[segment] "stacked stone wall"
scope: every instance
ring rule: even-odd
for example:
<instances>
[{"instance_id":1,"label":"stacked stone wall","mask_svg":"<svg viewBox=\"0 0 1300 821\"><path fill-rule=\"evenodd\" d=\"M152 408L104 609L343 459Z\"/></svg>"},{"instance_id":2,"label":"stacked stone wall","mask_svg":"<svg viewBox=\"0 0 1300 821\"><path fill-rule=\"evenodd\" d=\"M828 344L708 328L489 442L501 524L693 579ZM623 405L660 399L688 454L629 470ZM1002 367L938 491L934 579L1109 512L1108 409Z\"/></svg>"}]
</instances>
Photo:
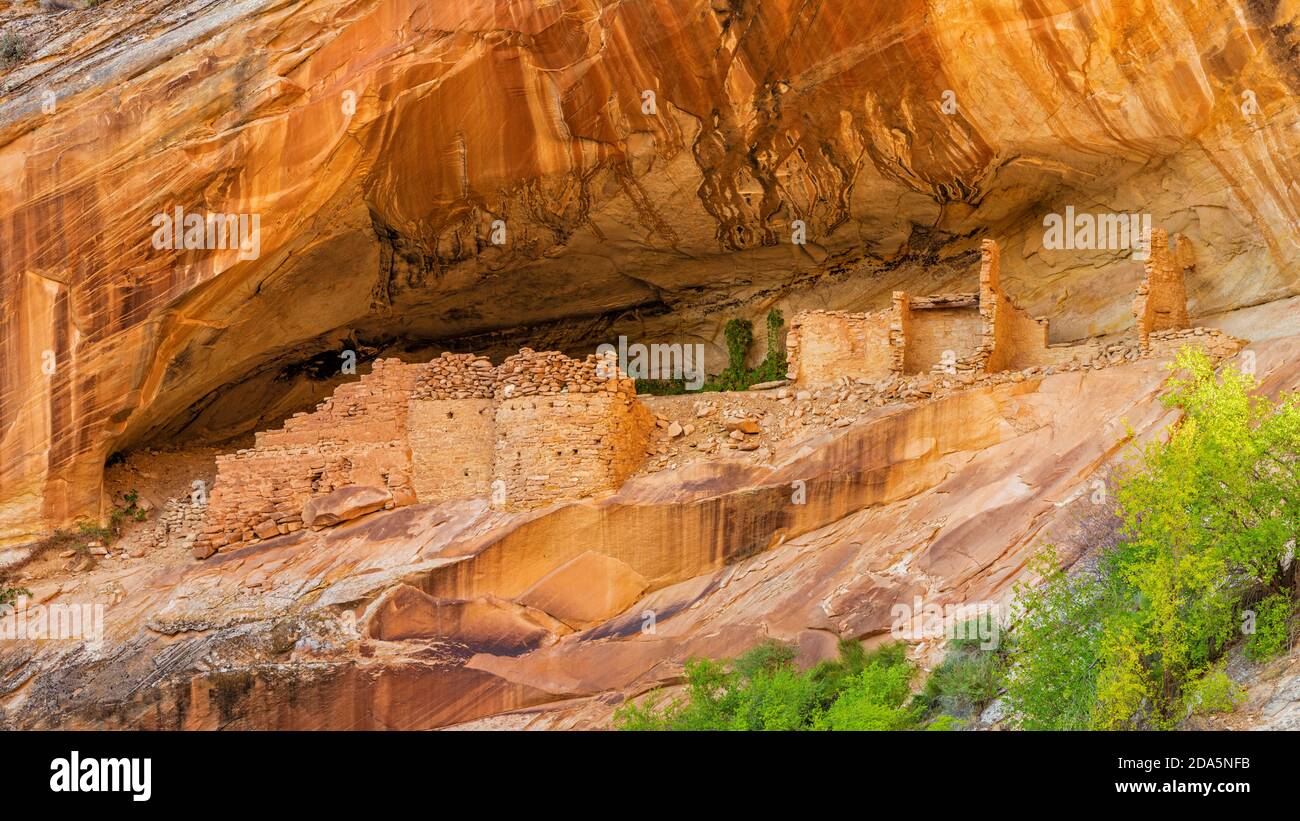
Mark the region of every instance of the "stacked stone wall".
<instances>
[{"instance_id":1,"label":"stacked stone wall","mask_svg":"<svg viewBox=\"0 0 1300 821\"><path fill-rule=\"evenodd\" d=\"M1193 251L1189 240L1180 234L1175 237L1175 250L1170 252L1167 230L1156 229L1151 232L1149 257L1144 266L1144 275L1133 304L1133 309L1138 335L1144 347L1150 344L1150 337L1153 332L1189 328L1189 319L1186 304L1186 276L1195 269Z\"/></svg>"},{"instance_id":2,"label":"stacked stone wall","mask_svg":"<svg viewBox=\"0 0 1300 821\"><path fill-rule=\"evenodd\" d=\"M194 545L195 555L208 555L215 550L296 531L302 527L302 506L311 497L352 483L386 488L393 494L395 505L408 503L416 498L411 482L411 463L407 435L407 398L426 365L376 359L371 372L340 387L313 412L294 414L280 429L256 433L253 447L217 457L217 477L208 501L204 529Z\"/></svg>"},{"instance_id":3,"label":"stacked stone wall","mask_svg":"<svg viewBox=\"0 0 1300 821\"><path fill-rule=\"evenodd\" d=\"M488 358L471 354L457 354L445 352L427 364L420 366L410 398L422 400L458 400L491 398L496 380L496 369Z\"/></svg>"},{"instance_id":4,"label":"stacked stone wall","mask_svg":"<svg viewBox=\"0 0 1300 821\"><path fill-rule=\"evenodd\" d=\"M908 304L908 329L906 334L903 367L903 373L924 373L947 367L955 367L956 363L976 355L981 341L982 320L978 307L978 297L973 294L953 294L928 297L911 297Z\"/></svg>"},{"instance_id":5,"label":"stacked stone wall","mask_svg":"<svg viewBox=\"0 0 1300 821\"><path fill-rule=\"evenodd\" d=\"M393 496L390 506L487 497L505 509L525 509L615 490L642 463L654 418L636 397L634 382L618 370L616 355L593 355L580 362L556 352L522 351L495 368L483 357L446 353L429 363L408 364L393 360L377 360L371 373L340 387L312 413L294 414L281 429L257 433L253 447L217 457L217 475L194 552L199 556L302 529L302 507L311 498L350 484L386 488Z\"/></svg>"},{"instance_id":6,"label":"stacked stone wall","mask_svg":"<svg viewBox=\"0 0 1300 821\"><path fill-rule=\"evenodd\" d=\"M568 499L597 495L615 490L643 462L654 418L636 396L635 383L619 371L615 354L591 355L581 362L554 352L536 352L525 348L498 368L494 481L500 483L492 495L494 505L511 510L532 509Z\"/></svg>"},{"instance_id":7,"label":"stacked stone wall","mask_svg":"<svg viewBox=\"0 0 1300 821\"><path fill-rule=\"evenodd\" d=\"M457 499L484 498L489 496L492 480L495 433L494 401L486 398L446 399L426 399L412 398L409 407L409 440L412 462L412 480L417 500L422 503L433 503Z\"/></svg>"},{"instance_id":8,"label":"stacked stone wall","mask_svg":"<svg viewBox=\"0 0 1300 821\"><path fill-rule=\"evenodd\" d=\"M1049 320L1034 317L1016 305L1013 299L1000 287L1000 249L995 241L986 238L981 244L980 295L980 310L982 322L980 351L984 356L982 369L986 372L1023 369L1052 363L1060 357L1060 352L1048 352Z\"/></svg>"},{"instance_id":9,"label":"stacked stone wall","mask_svg":"<svg viewBox=\"0 0 1300 821\"><path fill-rule=\"evenodd\" d=\"M891 372L893 364L889 343L891 312L887 309L869 313L855 313L819 310L801 312L793 318L787 337L788 374L791 378L806 384L829 382L842 376L870 378L882 378Z\"/></svg>"},{"instance_id":10,"label":"stacked stone wall","mask_svg":"<svg viewBox=\"0 0 1300 821\"><path fill-rule=\"evenodd\" d=\"M496 413L497 433L494 476L501 484L492 498L495 506L509 510L525 510L549 505L559 501L603 494L617 489L644 460L650 430L655 426L653 417L632 392L609 392L541 395L501 400Z\"/></svg>"}]
</instances>

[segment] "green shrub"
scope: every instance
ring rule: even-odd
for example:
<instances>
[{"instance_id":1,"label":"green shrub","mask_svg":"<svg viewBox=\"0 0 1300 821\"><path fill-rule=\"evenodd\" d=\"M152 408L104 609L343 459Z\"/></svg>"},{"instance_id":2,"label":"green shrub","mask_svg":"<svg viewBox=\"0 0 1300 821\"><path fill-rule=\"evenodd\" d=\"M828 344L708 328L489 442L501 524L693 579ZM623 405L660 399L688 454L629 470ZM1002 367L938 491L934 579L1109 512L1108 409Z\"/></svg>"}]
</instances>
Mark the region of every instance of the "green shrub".
<instances>
[{"instance_id":1,"label":"green shrub","mask_svg":"<svg viewBox=\"0 0 1300 821\"><path fill-rule=\"evenodd\" d=\"M929 731L956 731L964 728L966 722L953 716L945 714L941 714L932 719L925 725L924 730Z\"/></svg>"},{"instance_id":2,"label":"green shrub","mask_svg":"<svg viewBox=\"0 0 1300 821\"><path fill-rule=\"evenodd\" d=\"M686 383L684 379L635 379L635 388L638 395L652 395L656 396L679 395L687 393Z\"/></svg>"},{"instance_id":3,"label":"green shrub","mask_svg":"<svg viewBox=\"0 0 1300 821\"><path fill-rule=\"evenodd\" d=\"M750 320L730 319L723 328L728 352L728 364L722 372L709 379L701 389L705 391L745 391L752 385L782 379L787 375L787 358L784 342L784 321L782 313L776 309L771 309L767 315L767 351L763 360L756 368L751 369L745 366L753 339L753 328Z\"/></svg>"},{"instance_id":4,"label":"green shrub","mask_svg":"<svg viewBox=\"0 0 1300 821\"><path fill-rule=\"evenodd\" d=\"M909 706L910 683L913 673L912 665L906 663L891 665L877 661L869 664L853 678L822 717L815 722L815 727L833 730L903 730L915 726L919 719L920 706Z\"/></svg>"},{"instance_id":5,"label":"green shrub","mask_svg":"<svg viewBox=\"0 0 1300 821\"><path fill-rule=\"evenodd\" d=\"M757 672L738 693L728 729L741 730L798 730L807 728L817 715L817 686L809 677L788 665L774 669Z\"/></svg>"},{"instance_id":6,"label":"green shrub","mask_svg":"<svg viewBox=\"0 0 1300 821\"><path fill-rule=\"evenodd\" d=\"M724 370L706 384L706 389L722 391L743 391L749 387L751 372L745 364L753 340L752 323L748 320L733 318L724 325L724 334L728 355L728 363Z\"/></svg>"},{"instance_id":7,"label":"green shrub","mask_svg":"<svg viewBox=\"0 0 1300 821\"><path fill-rule=\"evenodd\" d=\"M790 667L797 653L796 648L789 644L772 639L768 639L743 654L733 662L732 667L735 673L745 679L751 679L760 674L773 672Z\"/></svg>"},{"instance_id":8,"label":"green shrub","mask_svg":"<svg viewBox=\"0 0 1300 821\"><path fill-rule=\"evenodd\" d=\"M735 318L729 320L723 328L728 352L728 364L720 373L708 378L698 390L702 392L733 391L746 391L751 385L783 379L787 376L787 356L784 343L784 321L782 313L775 308L767 313L767 350L763 360L755 369L747 368L746 363L753 340L753 327L751 321ZM637 394L659 396L689 394L685 379L636 379Z\"/></svg>"},{"instance_id":9,"label":"green shrub","mask_svg":"<svg viewBox=\"0 0 1300 821\"><path fill-rule=\"evenodd\" d=\"M765 357L753 374L751 385L783 379L787 377L788 365L785 345L784 322L782 313L777 309L771 309L766 317L767 333L767 348Z\"/></svg>"},{"instance_id":10,"label":"green shrub","mask_svg":"<svg viewBox=\"0 0 1300 821\"><path fill-rule=\"evenodd\" d=\"M985 634L996 627L990 615L983 615L979 621L967 622L958 633L967 638L954 638L949 642L944 660L929 676L922 691L930 710L966 719L975 718L996 698L1003 688L1006 672L1006 654L1001 646L984 647L982 639L969 637Z\"/></svg>"},{"instance_id":11,"label":"green shrub","mask_svg":"<svg viewBox=\"0 0 1300 821\"><path fill-rule=\"evenodd\" d=\"M2 613L16 600L21 597L28 596L32 596L30 590L20 587L14 587L0 586L0 613Z\"/></svg>"},{"instance_id":12,"label":"green shrub","mask_svg":"<svg viewBox=\"0 0 1300 821\"><path fill-rule=\"evenodd\" d=\"M916 725L923 707L908 704L913 669L903 645L890 645L868 653L854 640L841 641L839 660L823 662L803 673L793 667L794 647L774 641L764 642L729 663L694 659L687 662L685 692L672 700L652 692L642 704L626 703L615 712L614 727L627 730L800 730L823 729L906 729Z\"/></svg>"},{"instance_id":13,"label":"green shrub","mask_svg":"<svg viewBox=\"0 0 1300 821\"><path fill-rule=\"evenodd\" d=\"M7 32L0 37L0 66L10 68L18 64L30 54L30 43L22 37L11 32Z\"/></svg>"},{"instance_id":14,"label":"green shrub","mask_svg":"<svg viewBox=\"0 0 1300 821\"><path fill-rule=\"evenodd\" d=\"M1254 631L1248 634L1245 643L1245 651L1248 657L1256 661L1265 661L1276 657L1286 652L1290 645L1290 632L1293 609L1293 602L1289 592L1281 592L1266 597L1255 605Z\"/></svg>"},{"instance_id":15,"label":"green shrub","mask_svg":"<svg viewBox=\"0 0 1300 821\"><path fill-rule=\"evenodd\" d=\"M1200 678L1189 683L1185 689L1185 698L1189 710L1196 714L1206 714L1220 712L1232 712L1246 699L1246 690L1231 679L1220 669L1214 669Z\"/></svg>"}]
</instances>

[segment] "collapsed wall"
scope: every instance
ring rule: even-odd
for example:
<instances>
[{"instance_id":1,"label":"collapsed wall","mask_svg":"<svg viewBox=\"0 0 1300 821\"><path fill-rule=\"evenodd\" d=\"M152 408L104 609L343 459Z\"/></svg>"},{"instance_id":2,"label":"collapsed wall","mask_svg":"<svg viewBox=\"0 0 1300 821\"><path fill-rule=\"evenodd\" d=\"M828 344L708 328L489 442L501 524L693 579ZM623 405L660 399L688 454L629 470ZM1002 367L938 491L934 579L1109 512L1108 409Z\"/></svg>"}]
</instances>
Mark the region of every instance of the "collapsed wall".
<instances>
[{"instance_id":1,"label":"collapsed wall","mask_svg":"<svg viewBox=\"0 0 1300 821\"><path fill-rule=\"evenodd\" d=\"M1194 254L1190 241L1181 234L1176 235L1174 252L1170 254L1168 234L1165 229L1156 229L1151 232L1149 255L1144 267L1144 275L1133 304L1133 309L1138 336L1144 349L1149 347L1151 333L1158 331L1185 329L1190 325L1186 304L1186 276L1195 269Z\"/></svg>"},{"instance_id":2,"label":"collapsed wall","mask_svg":"<svg viewBox=\"0 0 1300 821\"><path fill-rule=\"evenodd\" d=\"M791 377L802 383L828 382L841 377L876 379L890 374L907 375L936 372L974 377L983 374L1091 359L1096 345L1052 345L1049 341L1049 321L1025 312L1000 286L1000 250L996 242L986 238L981 244L979 292L915 296L902 291L894 291L889 309L873 313L810 311L799 313L793 320L788 345L791 352Z\"/></svg>"},{"instance_id":3,"label":"collapsed wall","mask_svg":"<svg viewBox=\"0 0 1300 821\"><path fill-rule=\"evenodd\" d=\"M217 478L208 501L205 526L194 546L195 556L206 556L225 546L266 538L302 529L302 507L309 498L348 485L365 485L388 489L397 504L414 500L406 440L408 395L422 367L391 359L375 361L372 372L340 387L311 413L296 413L280 429L256 433L254 447L217 457Z\"/></svg>"},{"instance_id":4,"label":"collapsed wall","mask_svg":"<svg viewBox=\"0 0 1300 821\"><path fill-rule=\"evenodd\" d=\"M496 423L497 436L493 472L498 484L491 495L494 506L510 510L524 510L544 506L560 500L590 496L617 489L643 461L655 418L636 396L635 383L618 371L615 354L591 355L581 362L553 353L538 353L526 348L506 360L498 369Z\"/></svg>"},{"instance_id":5,"label":"collapsed wall","mask_svg":"<svg viewBox=\"0 0 1300 821\"><path fill-rule=\"evenodd\" d=\"M987 351L982 370L988 372L1023 369L1037 365L1049 364L1054 358L1049 352L1049 320L1033 317L1016 305L1013 299L1002 290L1000 283L1000 249L997 243L989 238L981 241L981 257L979 309L981 316L981 348Z\"/></svg>"}]
</instances>

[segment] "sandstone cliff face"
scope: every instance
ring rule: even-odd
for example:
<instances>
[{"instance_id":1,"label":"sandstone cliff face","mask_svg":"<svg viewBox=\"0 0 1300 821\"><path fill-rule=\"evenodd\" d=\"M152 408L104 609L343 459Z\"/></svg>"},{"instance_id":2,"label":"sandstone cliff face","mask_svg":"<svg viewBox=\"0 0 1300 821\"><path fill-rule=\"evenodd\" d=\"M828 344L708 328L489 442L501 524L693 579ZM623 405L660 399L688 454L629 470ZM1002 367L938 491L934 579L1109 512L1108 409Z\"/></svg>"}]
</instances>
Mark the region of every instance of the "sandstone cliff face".
<instances>
[{"instance_id":1,"label":"sandstone cliff face","mask_svg":"<svg viewBox=\"0 0 1300 821\"><path fill-rule=\"evenodd\" d=\"M1193 316L1294 293L1299 207L1296 23L1300 4L1283 0L1181 3L994 0L811 3L678 0L429 3L412 0L237 0L114 0L92 9L45 15L32 3L4 3L2 25L31 51L0 76L0 540L14 541L100 508L102 463L114 451L165 438L221 438L261 427L328 394L339 351L505 350L525 343L586 353L616 336L716 343L724 319L781 307L880 308L895 285L923 293L969 279L978 235L1004 237L1003 277L1033 313L1050 313L1061 339L1122 329L1141 266L1112 251L1062 253L1041 248L1041 215L1065 209L1145 212L1197 245L1199 277L1189 294ZM184 211L259 216L258 252L156 249L154 215ZM792 221L805 221L808 244L791 244Z\"/></svg>"},{"instance_id":2,"label":"sandstone cliff face","mask_svg":"<svg viewBox=\"0 0 1300 821\"><path fill-rule=\"evenodd\" d=\"M194 563L171 548L141 562L108 559L89 573L31 581L32 601L44 607L94 600L105 605L101 640L0 642L0 727L219 728L430 728L477 721L508 727L604 727L617 704L657 686L679 683L686 658L733 656L768 636L797 644L805 664L835 655L837 638L884 639L895 620L894 605L919 599L935 605L1005 601L1032 553L1049 541L1070 558L1089 545L1095 479L1119 463L1132 443L1160 435L1176 415L1158 401L1167 373L1157 358L979 387L924 404L883 406L849 425L802 436L770 463L715 459L634 479L614 495L522 514L493 511L484 500L428 504L381 512L322 532L298 531ZM1300 337L1292 332L1250 347L1264 393L1300 389Z\"/></svg>"}]
</instances>

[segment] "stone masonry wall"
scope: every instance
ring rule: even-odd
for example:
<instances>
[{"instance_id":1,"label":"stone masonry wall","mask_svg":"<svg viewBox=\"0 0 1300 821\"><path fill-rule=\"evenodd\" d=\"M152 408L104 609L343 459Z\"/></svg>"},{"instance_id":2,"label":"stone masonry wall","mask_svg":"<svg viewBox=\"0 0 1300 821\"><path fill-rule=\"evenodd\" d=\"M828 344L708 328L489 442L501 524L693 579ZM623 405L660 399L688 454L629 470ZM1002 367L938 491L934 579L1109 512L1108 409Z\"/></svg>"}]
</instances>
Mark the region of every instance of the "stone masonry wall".
<instances>
[{"instance_id":1,"label":"stone masonry wall","mask_svg":"<svg viewBox=\"0 0 1300 821\"><path fill-rule=\"evenodd\" d=\"M909 303L909 320L906 338L903 369L905 373L927 373L947 363L954 363L974 355L981 339L981 319L978 309L978 300L974 294L954 294L929 297L911 297Z\"/></svg>"},{"instance_id":2,"label":"stone masonry wall","mask_svg":"<svg viewBox=\"0 0 1300 821\"><path fill-rule=\"evenodd\" d=\"M308 498L352 483L388 488L397 504L411 503L415 497L411 482L409 449L407 443L407 397L425 366L377 359L370 373L340 387L313 412L294 414L281 429L256 433L254 447L217 457L217 478L208 501L205 526L194 547L195 555L208 555L222 547L265 539L302 528L301 509Z\"/></svg>"},{"instance_id":3,"label":"stone masonry wall","mask_svg":"<svg viewBox=\"0 0 1300 821\"><path fill-rule=\"evenodd\" d=\"M416 497L420 503L432 503L450 500L487 497L491 486L495 431L493 394L497 370L485 356L444 352L421 371L408 400L408 439L412 463L412 482Z\"/></svg>"},{"instance_id":4,"label":"stone masonry wall","mask_svg":"<svg viewBox=\"0 0 1300 821\"><path fill-rule=\"evenodd\" d=\"M1018 369L1068 360L1070 352L1049 349L1047 320L1030 316L1000 289L1000 252L996 242L986 239L981 244L980 292L916 296L894 291L890 308L879 312L854 314L834 311L805 311L796 316L788 336L792 376L801 383L825 383L841 377L874 379L893 374L946 373L972 376L995 371Z\"/></svg>"},{"instance_id":5,"label":"stone masonry wall","mask_svg":"<svg viewBox=\"0 0 1300 821\"><path fill-rule=\"evenodd\" d=\"M980 311L983 320L982 335L987 351L983 369L987 372L1019 370L1037 365L1043 365L1055 359L1059 354L1048 352L1049 323L1047 319L1033 317L1017 306L1012 298L1004 292L1000 285L1000 248L994 240L986 239L981 242Z\"/></svg>"},{"instance_id":6,"label":"stone masonry wall","mask_svg":"<svg viewBox=\"0 0 1300 821\"><path fill-rule=\"evenodd\" d=\"M907 293L900 291L892 292L890 322L888 336L891 371L896 375L904 373L906 359L907 341L911 328L910 299Z\"/></svg>"},{"instance_id":7,"label":"stone masonry wall","mask_svg":"<svg viewBox=\"0 0 1300 821\"><path fill-rule=\"evenodd\" d=\"M302 507L309 498L352 484L387 488L393 497L389 507L462 498L502 497L499 506L519 510L616 489L644 458L653 416L636 398L634 382L618 371L616 355L574 360L559 353L523 350L496 368L484 357L446 353L429 363L409 364L393 359L375 361L372 372L340 387L312 413L294 414L281 429L257 433L253 447L217 457L217 476L193 554L200 556L302 529ZM498 483L505 494L492 492Z\"/></svg>"},{"instance_id":8,"label":"stone masonry wall","mask_svg":"<svg viewBox=\"0 0 1300 821\"><path fill-rule=\"evenodd\" d=\"M494 481L499 483L492 495L493 505L507 510L523 510L615 490L644 460L654 417L636 397L634 382L618 372L616 355L588 356L583 363L554 353L538 353L525 349L507 360L498 368Z\"/></svg>"},{"instance_id":9,"label":"stone masonry wall","mask_svg":"<svg viewBox=\"0 0 1300 821\"><path fill-rule=\"evenodd\" d=\"M493 395L498 399L562 393L593 393L601 391L622 389L624 381L630 387L632 383L618 371L616 354L588 355L584 361L572 359L559 352L536 352L528 348L522 348L519 353L506 359L497 369Z\"/></svg>"},{"instance_id":10,"label":"stone masonry wall","mask_svg":"<svg viewBox=\"0 0 1300 821\"><path fill-rule=\"evenodd\" d=\"M804 384L828 382L843 376L877 379L888 375L892 369L892 359L889 342L891 312L887 309L870 313L854 313L820 310L799 312L793 319L787 337L788 372L790 377Z\"/></svg>"},{"instance_id":11,"label":"stone masonry wall","mask_svg":"<svg viewBox=\"0 0 1300 821\"><path fill-rule=\"evenodd\" d=\"M421 367L410 395L412 399L441 400L491 399L496 379L496 370L488 358L471 354L457 354L446 352Z\"/></svg>"},{"instance_id":12,"label":"stone masonry wall","mask_svg":"<svg viewBox=\"0 0 1300 821\"><path fill-rule=\"evenodd\" d=\"M491 490L495 435L494 402L489 398L433 399L412 398L409 403L409 440L412 462L412 479L415 493L419 503L432 503L456 499L487 498Z\"/></svg>"},{"instance_id":13,"label":"stone masonry wall","mask_svg":"<svg viewBox=\"0 0 1300 821\"><path fill-rule=\"evenodd\" d=\"M1144 348L1150 344L1149 337L1155 331L1186 329L1189 325L1186 303L1185 277L1194 269L1194 256L1190 241L1181 234L1175 237L1176 249L1170 254L1167 231L1157 228L1151 232L1149 259L1145 262L1144 275L1133 304L1133 310L1139 338Z\"/></svg>"}]
</instances>

